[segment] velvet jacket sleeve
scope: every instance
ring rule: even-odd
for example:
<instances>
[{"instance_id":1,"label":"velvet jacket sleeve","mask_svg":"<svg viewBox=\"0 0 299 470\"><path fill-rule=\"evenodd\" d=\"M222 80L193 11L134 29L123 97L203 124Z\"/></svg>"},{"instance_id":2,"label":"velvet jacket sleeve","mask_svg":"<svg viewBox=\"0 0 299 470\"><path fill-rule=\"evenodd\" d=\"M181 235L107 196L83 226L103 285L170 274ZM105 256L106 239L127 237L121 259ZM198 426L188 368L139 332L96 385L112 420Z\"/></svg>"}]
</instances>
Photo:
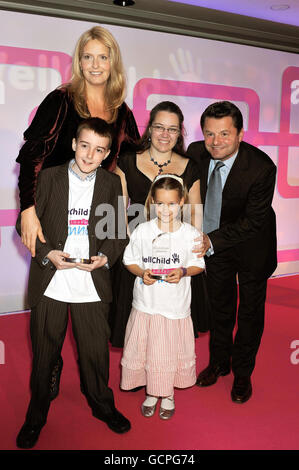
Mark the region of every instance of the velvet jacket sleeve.
<instances>
[{"instance_id":1,"label":"velvet jacket sleeve","mask_svg":"<svg viewBox=\"0 0 299 470\"><path fill-rule=\"evenodd\" d=\"M24 143L17 158L17 162L20 163L19 186L21 211L35 204L37 177L42 167L45 158L51 154L54 149L68 110L68 96L66 91L57 89L51 92L43 101L38 108L36 113L29 127L24 134Z\"/></svg>"},{"instance_id":2,"label":"velvet jacket sleeve","mask_svg":"<svg viewBox=\"0 0 299 470\"><path fill-rule=\"evenodd\" d=\"M129 107L124 103L124 112L122 122L123 120L122 129L122 139L121 137L118 155L120 151L125 151L133 145L140 137L139 131L133 114Z\"/></svg>"},{"instance_id":3,"label":"velvet jacket sleeve","mask_svg":"<svg viewBox=\"0 0 299 470\"><path fill-rule=\"evenodd\" d=\"M117 120L114 125L115 133L115 137L112 144L110 154L107 160L107 165L103 165L112 172L116 165L116 160L120 153L123 153L133 148L135 143L140 137L139 131L133 114L129 107L124 102L120 107Z\"/></svg>"},{"instance_id":4,"label":"velvet jacket sleeve","mask_svg":"<svg viewBox=\"0 0 299 470\"><path fill-rule=\"evenodd\" d=\"M36 208L38 217L42 217L42 216L45 211L47 203L49 196L48 191L45 190L45 187L47 187L43 181L45 174L44 172L40 172L37 177L37 204ZM44 268L42 262L49 252L54 249L49 240L46 234L44 232L44 236L47 243L42 243L37 236L36 243L36 255L35 260L39 263L40 267ZM16 223L16 230L21 237L21 213L19 213Z\"/></svg>"}]
</instances>

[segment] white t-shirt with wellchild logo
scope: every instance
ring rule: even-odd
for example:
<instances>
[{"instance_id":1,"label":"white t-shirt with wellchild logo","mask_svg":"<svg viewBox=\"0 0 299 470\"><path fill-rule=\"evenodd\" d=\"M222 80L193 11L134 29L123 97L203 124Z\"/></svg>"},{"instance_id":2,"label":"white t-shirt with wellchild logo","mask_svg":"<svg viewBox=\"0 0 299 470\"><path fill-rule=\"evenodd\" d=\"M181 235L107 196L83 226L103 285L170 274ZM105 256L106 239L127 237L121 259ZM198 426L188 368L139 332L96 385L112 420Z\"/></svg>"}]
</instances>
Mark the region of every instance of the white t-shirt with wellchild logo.
<instances>
[{"instance_id":1,"label":"white t-shirt with wellchild logo","mask_svg":"<svg viewBox=\"0 0 299 470\"><path fill-rule=\"evenodd\" d=\"M157 218L139 225L132 233L130 241L125 250L122 262L126 265L131 265L135 264L144 269L156 270L157 269L172 269L182 267L187 268L193 266L204 268L205 266L204 259L197 257L196 253L191 253L195 244L194 239L200 236L196 228L187 223L182 223L177 231L164 233L158 228ZM137 309L150 314L159 314L171 319L179 319L184 318L190 315L191 295L191 276L186 276L181 278L178 283L169 283L163 280L157 280L153 285L145 285L140 277L136 277L134 285L132 306Z\"/></svg>"},{"instance_id":2,"label":"white t-shirt with wellchild logo","mask_svg":"<svg viewBox=\"0 0 299 470\"><path fill-rule=\"evenodd\" d=\"M94 189L95 177L82 180L75 174L69 170L69 189L68 212L68 236L63 251L70 254L70 258L89 258L89 249L88 226L90 211ZM64 302L71 303L96 302L101 300L96 291L92 278L91 273L77 268L65 269L56 271L45 292L44 295L53 299Z\"/></svg>"}]
</instances>

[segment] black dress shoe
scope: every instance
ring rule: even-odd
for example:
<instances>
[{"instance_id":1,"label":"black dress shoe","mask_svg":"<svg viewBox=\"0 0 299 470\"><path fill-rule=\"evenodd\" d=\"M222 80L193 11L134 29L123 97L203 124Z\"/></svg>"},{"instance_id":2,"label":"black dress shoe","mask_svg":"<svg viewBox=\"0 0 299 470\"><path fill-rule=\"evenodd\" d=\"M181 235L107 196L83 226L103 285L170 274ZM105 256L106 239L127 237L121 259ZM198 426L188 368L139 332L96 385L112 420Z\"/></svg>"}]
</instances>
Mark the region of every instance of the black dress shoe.
<instances>
[{"instance_id":1,"label":"black dress shoe","mask_svg":"<svg viewBox=\"0 0 299 470\"><path fill-rule=\"evenodd\" d=\"M247 401L248 401L252 394L252 387L250 377L238 377L236 376L234 380L232 389L231 394L232 401L236 403L243 403Z\"/></svg>"},{"instance_id":2,"label":"black dress shoe","mask_svg":"<svg viewBox=\"0 0 299 470\"><path fill-rule=\"evenodd\" d=\"M228 366L214 365L210 365L200 373L197 378L196 385L203 387L206 387L212 385L216 383L219 376L224 376L229 374L230 372L230 367Z\"/></svg>"},{"instance_id":3,"label":"black dress shoe","mask_svg":"<svg viewBox=\"0 0 299 470\"><path fill-rule=\"evenodd\" d=\"M33 447L36 443L39 437L41 430L43 426L34 426L29 424L25 422L20 431L17 437L16 441L17 447L24 449L29 449Z\"/></svg>"},{"instance_id":4,"label":"black dress shoe","mask_svg":"<svg viewBox=\"0 0 299 470\"><path fill-rule=\"evenodd\" d=\"M127 432L131 429L131 425L129 420L123 416L116 408L110 413L112 414L106 415L98 414L97 412L93 412L93 416L105 422L111 430L117 433L123 433Z\"/></svg>"},{"instance_id":5,"label":"black dress shoe","mask_svg":"<svg viewBox=\"0 0 299 470\"><path fill-rule=\"evenodd\" d=\"M60 378L62 370L63 364L63 360L61 356L60 356L52 372L50 384L50 399L51 401L55 399L58 395L59 394Z\"/></svg>"}]
</instances>

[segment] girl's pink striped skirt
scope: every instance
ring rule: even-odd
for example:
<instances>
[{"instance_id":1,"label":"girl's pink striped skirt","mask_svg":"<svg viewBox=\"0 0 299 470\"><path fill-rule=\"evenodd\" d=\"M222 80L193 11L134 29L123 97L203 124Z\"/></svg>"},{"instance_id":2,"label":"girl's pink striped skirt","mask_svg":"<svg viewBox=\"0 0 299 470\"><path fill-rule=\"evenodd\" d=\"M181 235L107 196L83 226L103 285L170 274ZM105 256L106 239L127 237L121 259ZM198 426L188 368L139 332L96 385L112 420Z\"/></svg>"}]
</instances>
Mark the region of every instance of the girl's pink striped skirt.
<instances>
[{"instance_id":1,"label":"girl's pink striped skirt","mask_svg":"<svg viewBox=\"0 0 299 470\"><path fill-rule=\"evenodd\" d=\"M195 384L196 380L195 341L192 320L190 315L185 319L171 320L158 314L152 315L132 308L126 330L123 356L121 362L122 366L121 389L128 390L140 386L146 385L147 394L155 396L169 396L173 394L174 387L183 388L189 387Z\"/></svg>"}]
</instances>

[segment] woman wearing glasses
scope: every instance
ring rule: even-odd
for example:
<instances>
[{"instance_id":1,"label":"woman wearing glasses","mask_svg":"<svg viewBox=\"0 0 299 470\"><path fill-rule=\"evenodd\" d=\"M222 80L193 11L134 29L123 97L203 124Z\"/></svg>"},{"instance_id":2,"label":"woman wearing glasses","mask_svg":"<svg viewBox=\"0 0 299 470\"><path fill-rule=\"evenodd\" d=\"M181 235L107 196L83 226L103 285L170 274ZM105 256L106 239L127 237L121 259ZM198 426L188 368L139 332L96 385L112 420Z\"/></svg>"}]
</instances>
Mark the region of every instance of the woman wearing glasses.
<instances>
[{"instance_id":1,"label":"woman wearing glasses","mask_svg":"<svg viewBox=\"0 0 299 470\"><path fill-rule=\"evenodd\" d=\"M189 206L191 210L191 223L201 232L202 208L200 196L200 184L197 164L185 156L184 145L184 129L183 125L184 117L180 108L173 102L165 101L156 105L151 111L149 121L143 135L134 151L129 151L120 155L115 171L121 178L126 207L136 204L144 205L152 182L158 174L169 173L179 175L183 180L189 194ZM120 262L114 272L114 285L117 286L114 293L112 309L110 318L111 340L113 346L122 347L124 339L125 330L132 303L132 294L135 277L125 269ZM200 274L192 278L192 316L195 334L199 331L203 332L208 330L208 304L204 274ZM130 207L128 217L129 231L134 228L134 219L136 215L130 216Z\"/></svg>"}]
</instances>

